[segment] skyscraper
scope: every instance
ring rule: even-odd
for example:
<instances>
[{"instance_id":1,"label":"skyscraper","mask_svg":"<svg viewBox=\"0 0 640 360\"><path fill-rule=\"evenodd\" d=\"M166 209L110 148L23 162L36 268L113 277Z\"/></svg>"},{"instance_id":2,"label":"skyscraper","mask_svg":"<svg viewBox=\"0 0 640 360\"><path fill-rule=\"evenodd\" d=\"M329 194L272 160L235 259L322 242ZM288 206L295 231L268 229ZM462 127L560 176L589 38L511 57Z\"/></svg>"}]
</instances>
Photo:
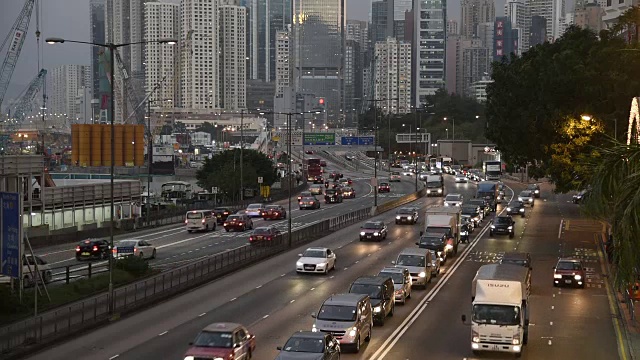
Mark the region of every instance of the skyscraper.
<instances>
[{"instance_id":1,"label":"skyscraper","mask_svg":"<svg viewBox=\"0 0 640 360\"><path fill-rule=\"evenodd\" d=\"M389 0L393 5L393 36L400 41L404 41L405 25L405 13L412 10L412 0Z\"/></svg>"},{"instance_id":2,"label":"skyscraper","mask_svg":"<svg viewBox=\"0 0 640 360\"><path fill-rule=\"evenodd\" d=\"M343 106L343 63L345 40L346 11L344 0L295 0L293 24L293 34L295 59L294 70L295 88L298 93L313 94L318 98L322 98L327 110L327 118L330 123L338 124Z\"/></svg>"},{"instance_id":3,"label":"skyscraper","mask_svg":"<svg viewBox=\"0 0 640 360\"><path fill-rule=\"evenodd\" d=\"M472 39L462 39L459 44L457 55L456 68L456 93L468 97L473 96L471 87L473 83L479 81L490 73L490 69L492 58L488 47L478 38Z\"/></svg>"},{"instance_id":4,"label":"skyscraper","mask_svg":"<svg viewBox=\"0 0 640 360\"><path fill-rule=\"evenodd\" d=\"M497 17L494 23L494 44L493 61L502 61L503 57L509 58L511 54L516 52L518 47L518 29L512 29L510 18L506 17Z\"/></svg>"},{"instance_id":5,"label":"skyscraper","mask_svg":"<svg viewBox=\"0 0 640 360\"><path fill-rule=\"evenodd\" d=\"M144 17L145 3L151 0L130 0L130 14L129 18L130 36L131 43L142 42L144 38L144 29L145 19ZM130 68L132 77L143 83L145 74L144 65L145 44L135 44L130 46Z\"/></svg>"},{"instance_id":6,"label":"skyscraper","mask_svg":"<svg viewBox=\"0 0 640 360\"><path fill-rule=\"evenodd\" d=\"M376 99L391 99L377 104L384 113L409 113L411 108L411 44L403 41L399 41L394 38L389 37L385 42L377 42L375 45L375 76L374 95ZM400 100L390 100L396 98Z\"/></svg>"},{"instance_id":7,"label":"skyscraper","mask_svg":"<svg viewBox=\"0 0 640 360\"><path fill-rule=\"evenodd\" d=\"M49 72L48 91L49 101L48 106L51 113L58 114L63 114L72 124L78 120L84 123L90 123L90 119L77 119L77 114L81 113L78 108L76 101L79 91L83 91L91 86L91 72L89 66L81 65L62 65L54 68Z\"/></svg>"},{"instance_id":8,"label":"skyscraper","mask_svg":"<svg viewBox=\"0 0 640 360\"><path fill-rule=\"evenodd\" d=\"M565 12L565 4L564 0L527 0L530 14L532 16L540 16L546 19L546 31L547 41L552 42L560 36L560 25L563 20Z\"/></svg>"},{"instance_id":9,"label":"skyscraper","mask_svg":"<svg viewBox=\"0 0 640 360\"><path fill-rule=\"evenodd\" d=\"M218 10L219 31L218 42L219 65L218 70L219 84L218 88L219 92L218 99L221 108L227 110L238 110L246 108L246 65L247 61L246 50L246 7L238 5L237 0L221 0Z\"/></svg>"},{"instance_id":10,"label":"skyscraper","mask_svg":"<svg viewBox=\"0 0 640 360\"><path fill-rule=\"evenodd\" d=\"M546 28L547 30L546 20L543 16L531 16L531 24L529 36L529 46L532 47L544 43L547 39L547 35Z\"/></svg>"},{"instance_id":11,"label":"skyscraper","mask_svg":"<svg viewBox=\"0 0 640 360\"><path fill-rule=\"evenodd\" d=\"M292 14L292 4L291 0L247 0L249 18L248 29L249 39L249 75L251 79L258 79L270 82L275 81L276 77L277 47L277 31L286 31L291 24Z\"/></svg>"},{"instance_id":12,"label":"skyscraper","mask_svg":"<svg viewBox=\"0 0 640 360\"><path fill-rule=\"evenodd\" d=\"M291 60L291 53L290 42L291 32L287 30L281 30L276 33L276 76L275 80L276 84L275 91L275 97L282 97L284 94L284 89L292 85L291 72L292 72L290 58Z\"/></svg>"},{"instance_id":13,"label":"skyscraper","mask_svg":"<svg viewBox=\"0 0 640 360\"><path fill-rule=\"evenodd\" d=\"M371 39L372 45L380 41L386 41L387 37L393 36L393 0L379 0L371 2Z\"/></svg>"},{"instance_id":14,"label":"skyscraper","mask_svg":"<svg viewBox=\"0 0 640 360\"><path fill-rule=\"evenodd\" d=\"M181 24L180 28L181 38L184 48L181 52L181 70L180 83L182 107L196 109L219 109L220 102L219 95L219 77L218 66L219 62L218 53L218 33L219 20L217 11L218 1L181 0Z\"/></svg>"},{"instance_id":15,"label":"skyscraper","mask_svg":"<svg viewBox=\"0 0 640 360\"><path fill-rule=\"evenodd\" d=\"M529 9L525 4L524 0L508 0L505 4L505 16L510 19L512 28L519 30L519 48L517 52L520 55L529 49L530 16Z\"/></svg>"},{"instance_id":16,"label":"skyscraper","mask_svg":"<svg viewBox=\"0 0 640 360\"><path fill-rule=\"evenodd\" d=\"M177 51L176 46L154 43L149 43L145 48L145 93L151 94L158 85L160 87L149 97L158 101L152 106L164 106L168 105L172 107L177 103ZM144 26L145 30L144 41L156 41L160 39L177 39L179 35L179 4L154 2L146 2L144 6Z\"/></svg>"},{"instance_id":17,"label":"skyscraper","mask_svg":"<svg viewBox=\"0 0 640 360\"><path fill-rule=\"evenodd\" d=\"M96 43L105 43L105 0L91 0L90 5L90 41ZM100 60L100 48L94 45L91 49L91 61L92 87L91 85L93 99L98 99L100 80L99 74ZM96 114L99 109L95 108Z\"/></svg>"},{"instance_id":18,"label":"skyscraper","mask_svg":"<svg viewBox=\"0 0 640 360\"><path fill-rule=\"evenodd\" d=\"M493 0L462 0L461 7L461 23L460 34L464 37L472 37L477 36L477 26L481 23L494 21L495 17L495 8Z\"/></svg>"},{"instance_id":19,"label":"skyscraper","mask_svg":"<svg viewBox=\"0 0 640 360\"><path fill-rule=\"evenodd\" d=\"M414 101L413 102L416 107L423 107L427 101L426 97L430 95L434 95L437 90L445 88L445 78L446 56L445 50L447 11L446 0L414 0L414 9L416 48L413 52L414 59L413 64L413 81L415 84Z\"/></svg>"},{"instance_id":20,"label":"skyscraper","mask_svg":"<svg viewBox=\"0 0 640 360\"><path fill-rule=\"evenodd\" d=\"M107 0L105 8L105 40L108 43L121 44L131 42L130 31L130 0ZM123 81L123 76L117 64L112 81L115 82L115 113L113 114L115 122L124 122L124 115L129 113L127 106L127 97ZM124 64L130 66L131 62L131 51L130 47L126 46L117 50Z\"/></svg>"}]
</instances>

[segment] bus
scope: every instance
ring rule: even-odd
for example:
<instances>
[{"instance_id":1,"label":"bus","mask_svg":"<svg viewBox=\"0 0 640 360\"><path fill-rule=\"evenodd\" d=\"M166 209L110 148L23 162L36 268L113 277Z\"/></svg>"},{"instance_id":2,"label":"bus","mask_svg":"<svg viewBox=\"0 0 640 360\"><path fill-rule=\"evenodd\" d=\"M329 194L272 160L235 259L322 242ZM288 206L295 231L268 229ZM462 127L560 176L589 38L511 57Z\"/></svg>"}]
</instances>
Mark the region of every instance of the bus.
<instances>
[{"instance_id":1,"label":"bus","mask_svg":"<svg viewBox=\"0 0 640 360\"><path fill-rule=\"evenodd\" d=\"M316 176L320 176L322 175L322 171L321 160L318 158L308 158L306 164L307 162L307 180L311 182L313 182L314 181Z\"/></svg>"}]
</instances>

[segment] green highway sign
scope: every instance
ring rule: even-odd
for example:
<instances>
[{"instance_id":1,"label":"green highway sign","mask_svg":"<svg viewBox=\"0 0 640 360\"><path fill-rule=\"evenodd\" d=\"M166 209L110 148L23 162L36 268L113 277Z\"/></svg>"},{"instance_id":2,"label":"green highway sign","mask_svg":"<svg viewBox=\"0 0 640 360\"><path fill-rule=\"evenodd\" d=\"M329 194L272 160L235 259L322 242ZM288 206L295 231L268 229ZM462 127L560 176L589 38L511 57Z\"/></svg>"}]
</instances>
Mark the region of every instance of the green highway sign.
<instances>
[{"instance_id":1,"label":"green highway sign","mask_svg":"<svg viewBox=\"0 0 640 360\"><path fill-rule=\"evenodd\" d=\"M311 145L309 146L318 145L336 145L335 133L323 133L304 133L304 145Z\"/></svg>"}]
</instances>

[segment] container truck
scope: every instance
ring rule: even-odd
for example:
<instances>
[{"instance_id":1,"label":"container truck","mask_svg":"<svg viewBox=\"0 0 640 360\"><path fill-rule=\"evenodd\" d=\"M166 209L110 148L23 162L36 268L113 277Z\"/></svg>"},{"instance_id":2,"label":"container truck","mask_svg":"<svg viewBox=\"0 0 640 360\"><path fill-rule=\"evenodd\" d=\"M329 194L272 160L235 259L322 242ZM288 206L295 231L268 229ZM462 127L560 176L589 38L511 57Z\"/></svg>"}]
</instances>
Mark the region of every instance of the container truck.
<instances>
[{"instance_id":1,"label":"container truck","mask_svg":"<svg viewBox=\"0 0 640 360\"><path fill-rule=\"evenodd\" d=\"M306 160L307 170L307 180L311 182L315 180L316 176L320 176L322 175L322 171L321 160L317 158L310 158Z\"/></svg>"},{"instance_id":2,"label":"container truck","mask_svg":"<svg viewBox=\"0 0 640 360\"><path fill-rule=\"evenodd\" d=\"M497 204L500 202L499 197L499 187L497 182L493 181L481 181L477 186L476 198L478 198L486 200L492 212L496 212Z\"/></svg>"},{"instance_id":3,"label":"container truck","mask_svg":"<svg viewBox=\"0 0 640 360\"><path fill-rule=\"evenodd\" d=\"M448 207L438 206L426 209L424 232L423 230L420 235L432 233L446 233L448 240L444 251L447 253L447 257L457 254L458 246L460 242L460 233L462 213L460 207Z\"/></svg>"},{"instance_id":4,"label":"container truck","mask_svg":"<svg viewBox=\"0 0 640 360\"><path fill-rule=\"evenodd\" d=\"M472 282L471 342L472 350L475 356L484 351L513 353L519 358L522 352L522 347L527 344L528 339L530 282L529 269L521 266L508 264L492 264L481 266ZM462 315L462 321L466 324L466 315Z\"/></svg>"}]
</instances>

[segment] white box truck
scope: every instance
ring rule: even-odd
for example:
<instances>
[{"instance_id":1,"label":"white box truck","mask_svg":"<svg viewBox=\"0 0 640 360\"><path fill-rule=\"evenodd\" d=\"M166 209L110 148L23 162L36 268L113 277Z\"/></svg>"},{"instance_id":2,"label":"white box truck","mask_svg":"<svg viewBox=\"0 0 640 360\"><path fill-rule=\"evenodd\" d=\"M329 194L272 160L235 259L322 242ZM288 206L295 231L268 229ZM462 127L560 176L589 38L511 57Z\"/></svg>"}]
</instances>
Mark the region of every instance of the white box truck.
<instances>
[{"instance_id":1,"label":"white box truck","mask_svg":"<svg viewBox=\"0 0 640 360\"><path fill-rule=\"evenodd\" d=\"M423 232L421 232L421 236L426 233L446 233L448 237L448 241L445 250L448 256L456 255L460 241L460 234L462 211L460 207L450 207L438 206L429 208L426 210L425 219L425 227Z\"/></svg>"},{"instance_id":2,"label":"white box truck","mask_svg":"<svg viewBox=\"0 0 640 360\"><path fill-rule=\"evenodd\" d=\"M471 342L472 351L476 355L484 351L513 353L519 358L522 351L522 346L526 345L528 340L530 277L528 268L507 264L491 264L482 266L478 271L472 282ZM462 315L462 320L466 323L466 316Z\"/></svg>"},{"instance_id":3,"label":"white box truck","mask_svg":"<svg viewBox=\"0 0 640 360\"><path fill-rule=\"evenodd\" d=\"M444 196L444 180L442 174L436 175L427 175L425 180L426 190L426 194L428 197L433 196L440 196L440 197Z\"/></svg>"}]
</instances>

